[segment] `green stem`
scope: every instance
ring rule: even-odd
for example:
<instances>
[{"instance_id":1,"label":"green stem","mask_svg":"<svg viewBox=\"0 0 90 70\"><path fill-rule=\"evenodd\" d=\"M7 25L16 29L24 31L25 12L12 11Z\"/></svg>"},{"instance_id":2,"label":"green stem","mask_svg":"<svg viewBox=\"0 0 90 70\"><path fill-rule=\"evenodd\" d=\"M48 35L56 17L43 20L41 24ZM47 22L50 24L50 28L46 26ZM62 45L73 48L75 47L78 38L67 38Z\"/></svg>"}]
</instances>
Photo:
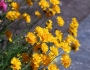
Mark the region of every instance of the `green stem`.
<instances>
[{"instance_id":1,"label":"green stem","mask_svg":"<svg viewBox=\"0 0 90 70\"><path fill-rule=\"evenodd\" d=\"M30 61L23 69L22 67L22 70L26 70L26 67L27 69L30 65Z\"/></svg>"}]
</instances>

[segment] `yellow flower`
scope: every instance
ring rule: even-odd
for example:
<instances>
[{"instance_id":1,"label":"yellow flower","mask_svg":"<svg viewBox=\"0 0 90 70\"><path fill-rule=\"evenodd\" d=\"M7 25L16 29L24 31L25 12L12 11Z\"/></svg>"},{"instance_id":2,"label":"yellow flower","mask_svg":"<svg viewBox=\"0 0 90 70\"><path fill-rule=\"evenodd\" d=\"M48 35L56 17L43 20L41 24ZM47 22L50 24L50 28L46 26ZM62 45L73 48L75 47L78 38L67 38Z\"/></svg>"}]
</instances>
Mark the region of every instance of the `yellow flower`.
<instances>
[{"instance_id":1,"label":"yellow flower","mask_svg":"<svg viewBox=\"0 0 90 70\"><path fill-rule=\"evenodd\" d=\"M26 42L28 42L28 43L33 45L34 44L37 42L37 37L33 34L35 33L29 32L28 32L26 36Z\"/></svg>"},{"instance_id":2,"label":"yellow flower","mask_svg":"<svg viewBox=\"0 0 90 70\"><path fill-rule=\"evenodd\" d=\"M63 33L61 31L57 30L55 31L56 37L59 41L60 43L62 41L62 37Z\"/></svg>"},{"instance_id":3,"label":"yellow flower","mask_svg":"<svg viewBox=\"0 0 90 70\"><path fill-rule=\"evenodd\" d=\"M58 48L61 48L60 42L56 37L53 41L54 45Z\"/></svg>"},{"instance_id":4,"label":"yellow flower","mask_svg":"<svg viewBox=\"0 0 90 70\"><path fill-rule=\"evenodd\" d=\"M42 52L46 54L47 50L48 52L48 47L46 43L42 43L41 47L42 51Z\"/></svg>"},{"instance_id":5,"label":"yellow flower","mask_svg":"<svg viewBox=\"0 0 90 70\"><path fill-rule=\"evenodd\" d=\"M46 28L51 29L52 29L52 20L48 20L46 23Z\"/></svg>"},{"instance_id":6,"label":"yellow flower","mask_svg":"<svg viewBox=\"0 0 90 70\"><path fill-rule=\"evenodd\" d=\"M78 40L76 39L75 38L72 42L71 46L72 50L76 51L75 52L79 50L80 44Z\"/></svg>"},{"instance_id":7,"label":"yellow flower","mask_svg":"<svg viewBox=\"0 0 90 70\"><path fill-rule=\"evenodd\" d=\"M73 18L72 19L70 26L73 28L78 28L79 25L77 19L75 17Z\"/></svg>"},{"instance_id":8,"label":"yellow flower","mask_svg":"<svg viewBox=\"0 0 90 70\"><path fill-rule=\"evenodd\" d=\"M60 7L57 5L53 5L52 8L56 13L60 13Z\"/></svg>"},{"instance_id":9,"label":"yellow flower","mask_svg":"<svg viewBox=\"0 0 90 70\"><path fill-rule=\"evenodd\" d=\"M48 70L59 70L57 66L55 65L57 64L51 64L48 66Z\"/></svg>"},{"instance_id":10,"label":"yellow flower","mask_svg":"<svg viewBox=\"0 0 90 70\"><path fill-rule=\"evenodd\" d=\"M32 57L31 67L32 65L34 69L35 68L38 68L40 65L40 63L42 59L41 60L41 55L37 53L34 53Z\"/></svg>"},{"instance_id":11,"label":"yellow flower","mask_svg":"<svg viewBox=\"0 0 90 70\"><path fill-rule=\"evenodd\" d=\"M68 54L63 54L61 58L61 62L63 66L64 65L65 68L68 68L71 64L71 59Z\"/></svg>"},{"instance_id":12,"label":"yellow flower","mask_svg":"<svg viewBox=\"0 0 90 70\"><path fill-rule=\"evenodd\" d=\"M72 35L68 35L65 40L68 44L71 44L73 40L74 39Z\"/></svg>"},{"instance_id":13,"label":"yellow flower","mask_svg":"<svg viewBox=\"0 0 90 70\"><path fill-rule=\"evenodd\" d=\"M20 17L20 13L17 11L10 11L6 13L6 18L10 20L14 20Z\"/></svg>"},{"instance_id":14,"label":"yellow flower","mask_svg":"<svg viewBox=\"0 0 90 70\"><path fill-rule=\"evenodd\" d=\"M12 2L11 5L13 10L18 10L19 8L19 4L16 2Z\"/></svg>"},{"instance_id":15,"label":"yellow flower","mask_svg":"<svg viewBox=\"0 0 90 70\"><path fill-rule=\"evenodd\" d=\"M44 11L46 8L50 8L48 7L50 6L48 1L44 0L40 0L39 5Z\"/></svg>"},{"instance_id":16,"label":"yellow flower","mask_svg":"<svg viewBox=\"0 0 90 70\"><path fill-rule=\"evenodd\" d=\"M64 52L69 53L70 53L71 49L71 48L68 43L64 41L65 42L61 42L61 48L62 48Z\"/></svg>"},{"instance_id":17,"label":"yellow flower","mask_svg":"<svg viewBox=\"0 0 90 70\"><path fill-rule=\"evenodd\" d=\"M42 17L40 12L39 11L35 11L35 15L40 18Z\"/></svg>"},{"instance_id":18,"label":"yellow flower","mask_svg":"<svg viewBox=\"0 0 90 70\"><path fill-rule=\"evenodd\" d=\"M48 55L44 54L41 54L42 63L45 67L46 66L50 63L50 59Z\"/></svg>"},{"instance_id":19,"label":"yellow flower","mask_svg":"<svg viewBox=\"0 0 90 70\"><path fill-rule=\"evenodd\" d=\"M31 22L31 18L29 14L25 13L22 15L24 19L27 23L30 23Z\"/></svg>"},{"instance_id":20,"label":"yellow flower","mask_svg":"<svg viewBox=\"0 0 90 70\"><path fill-rule=\"evenodd\" d=\"M48 55L49 55L49 58L51 62L55 57L56 57L53 52L50 51Z\"/></svg>"},{"instance_id":21,"label":"yellow flower","mask_svg":"<svg viewBox=\"0 0 90 70\"><path fill-rule=\"evenodd\" d=\"M38 25L35 29L35 33L36 32L40 39L40 41L45 42L52 42L53 38L53 36L50 32L49 34L49 30L47 28L43 28L39 26Z\"/></svg>"},{"instance_id":22,"label":"yellow flower","mask_svg":"<svg viewBox=\"0 0 90 70\"><path fill-rule=\"evenodd\" d=\"M75 37L77 37L77 30L79 25L77 19L76 18L72 18L72 20L70 24L70 27L68 32Z\"/></svg>"},{"instance_id":23,"label":"yellow flower","mask_svg":"<svg viewBox=\"0 0 90 70\"><path fill-rule=\"evenodd\" d=\"M71 46L71 49L75 51L75 52L79 50L80 44L78 40L74 37L71 35L69 35L67 36L65 41Z\"/></svg>"},{"instance_id":24,"label":"yellow flower","mask_svg":"<svg viewBox=\"0 0 90 70\"><path fill-rule=\"evenodd\" d=\"M47 9L50 11L46 14L49 14L49 16L54 16L56 13L56 11L52 8Z\"/></svg>"},{"instance_id":25,"label":"yellow flower","mask_svg":"<svg viewBox=\"0 0 90 70\"><path fill-rule=\"evenodd\" d=\"M56 47L52 46L50 48L50 53L51 51L53 55L54 54L56 56L58 56L58 49Z\"/></svg>"},{"instance_id":26,"label":"yellow flower","mask_svg":"<svg viewBox=\"0 0 90 70\"><path fill-rule=\"evenodd\" d=\"M58 0L50 0L50 2L54 5L60 4L60 1Z\"/></svg>"},{"instance_id":27,"label":"yellow flower","mask_svg":"<svg viewBox=\"0 0 90 70\"><path fill-rule=\"evenodd\" d=\"M21 69L21 65L22 65L19 59L15 57L13 57L11 61L11 65L12 63L11 68L14 70L20 70Z\"/></svg>"},{"instance_id":28,"label":"yellow flower","mask_svg":"<svg viewBox=\"0 0 90 70\"><path fill-rule=\"evenodd\" d=\"M29 6L33 4L32 0L26 0L26 2Z\"/></svg>"},{"instance_id":29,"label":"yellow flower","mask_svg":"<svg viewBox=\"0 0 90 70\"><path fill-rule=\"evenodd\" d=\"M64 25L64 21L62 17L60 16L57 17L57 22L59 26L63 26Z\"/></svg>"},{"instance_id":30,"label":"yellow flower","mask_svg":"<svg viewBox=\"0 0 90 70\"><path fill-rule=\"evenodd\" d=\"M8 30L6 31L5 32L6 36L11 43L12 41L12 33Z\"/></svg>"}]
</instances>

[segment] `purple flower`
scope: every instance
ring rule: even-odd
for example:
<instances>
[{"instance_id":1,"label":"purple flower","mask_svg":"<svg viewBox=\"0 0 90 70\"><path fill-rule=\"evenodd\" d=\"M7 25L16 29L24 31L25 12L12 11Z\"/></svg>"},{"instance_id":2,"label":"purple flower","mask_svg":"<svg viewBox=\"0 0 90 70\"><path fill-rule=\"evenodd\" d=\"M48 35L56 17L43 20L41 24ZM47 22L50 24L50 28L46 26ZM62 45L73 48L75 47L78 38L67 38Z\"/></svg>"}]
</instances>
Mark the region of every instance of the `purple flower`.
<instances>
[{"instance_id":1,"label":"purple flower","mask_svg":"<svg viewBox=\"0 0 90 70\"><path fill-rule=\"evenodd\" d=\"M0 10L4 11L5 13L7 10L7 4L3 1L5 0L0 0Z\"/></svg>"}]
</instances>

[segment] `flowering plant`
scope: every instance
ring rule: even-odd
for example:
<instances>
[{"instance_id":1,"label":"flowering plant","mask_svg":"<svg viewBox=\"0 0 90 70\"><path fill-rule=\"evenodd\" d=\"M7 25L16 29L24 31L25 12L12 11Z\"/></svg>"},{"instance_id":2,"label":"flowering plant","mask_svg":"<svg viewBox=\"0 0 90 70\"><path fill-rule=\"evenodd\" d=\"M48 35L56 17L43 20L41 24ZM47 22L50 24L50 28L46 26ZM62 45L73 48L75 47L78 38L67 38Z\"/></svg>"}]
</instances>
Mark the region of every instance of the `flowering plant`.
<instances>
[{"instance_id":1,"label":"flowering plant","mask_svg":"<svg viewBox=\"0 0 90 70\"><path fill-rule=\"evenodd\" d=\"M75 52L79 50L80 43L79 42L77 38L78 22L76 18L74 17L71 22L68 31L65 33L64 34L61 30L57 29L56 30L52 32L53 26L54 23L58 23L54 25L57 25L61 27L64 26L64 20L60 15L60 1L58 0L19 0L22 2L7 0L8 1L0 0L0 70L12 70L10 69L17 70L59 70L58 66L62 64L65 68L67 68L71 65L71 61L72 61L69 54L73 49ZM17 30L15 29L19 27L24 27L20 30ZM60 61L60 64L57 64L57 61ZM41 25L38 25L39 24Z\"/></svg>"}]
</instances>

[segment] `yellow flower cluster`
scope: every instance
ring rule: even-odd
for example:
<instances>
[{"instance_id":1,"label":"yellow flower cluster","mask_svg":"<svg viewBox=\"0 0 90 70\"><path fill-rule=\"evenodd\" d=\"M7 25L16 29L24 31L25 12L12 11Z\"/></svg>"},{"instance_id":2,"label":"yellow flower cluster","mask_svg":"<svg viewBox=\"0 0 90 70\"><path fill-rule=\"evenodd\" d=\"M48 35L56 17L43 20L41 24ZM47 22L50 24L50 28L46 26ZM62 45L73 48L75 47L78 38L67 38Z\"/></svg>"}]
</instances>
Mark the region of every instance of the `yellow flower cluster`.
<instances>
[{"instance_id":1,"label":"yellow flower cluster","mask_svg":"<svg viewBox=\"0 0 90 70\"><path fill-rule=\"evenodd\" d=\"M11 6L12 9L10 9L12 10L6 13L6 18L9 20L17 20L15 19L22 17L20 18L22 18L28 23L32 22L31 21L31 18L29 14L25 13L21 14L22 13L18 12L20 7L18 3L16 2L11 2L10 6ZM25 1L29 4L27 5L31 5L32 3L32 1L31 0L27 0ZM23 16L21 16L21 15L22 15Z\"/></svg>"},{"instance_id":2,"label":"yellow flower cluster","mask_svg":"<svg viewBox=\"0 0 90 70\"><path fill-rule=\"evenodd\" d=\"M53 36L50 32L49 34L49 30L47 28L43 28L39 26L38 25L35 29L35 33L36 32L40 39L40 41L45 42L52 42L53 38Z\"/></svg>"},{"instance_id":3,"label":"yellow flower cluster","mask_svg":"<svg viewBox=\"0 0 90 70\"><path fill-rule=\"evenodd\" d=\"M68 29L69 35L64 38L63 39L64 35L63 32L58 29L55 30L53 35L51 28L52 30L53 26L53 21L51 17L52 16L53 16L60 13L61 11L59 6L60 2L60 0L34 0L36 1L29 0L25 0L25 2L29 5L27 9L30 9L31 9L33 4L38 2L38 6L43 10L41 11L35 10L35 11L34 13L33 11L31 15L27 13L27 10L23 13L19 13L21 8L19 7L23 5L16 3L18 2L12 2L10 3L11 7L11 10L6 13L6 18L11 21L15 20L19 18L22 23L22 18L23 19L28 23L30 23L31 21L31 16L33 13L35 17L36 17L37 21L31 23L30 25L32 25L34 24L45 16L47 18L48 16L48 20L45 20L46 26L42 27L41 26L37 26L35 27L33 32L27 30L29 30L30 29L29 24L26 26L28 26L28 27L25 32L22 30L24 33L25 34L26 32L26 34L22 39L22 40L19 39L21 43L20 46L23 46L23 49L21 50L20 51L22 58L21 56L22 65L19 59L15 57L14 56L11 60L11 65L12 63L11 68L14 70L20 70L21 68L21 64L22 66L22 68L25 64L27 68L29 68L28 66L29 64L31 68L32 67L33 70L37 70L41 68L41 69L44 68L44 70L46 69L51 70L59 70L59 69L54 62L55 58L60 55L61 57L60 58L62 65L64 65L65 68L68 68L71 64L71 59L69 55L72 50L76 51L75 52L79 50L80 43L79 42L77 38L77 33L78 25L79 25L76 19L77 18L72 18L72 19L69 30ZM56 16L56 21L59 26L64 26L64 22L65 23L62 17L60 16ZM11 43L12 41L12 33L8 30L6 31L5 32L6 36ZM64 54L61 56L61 52L62 50ZM25 45L21 42L24 42L28 45ZM18 39L13 40L16 42L17 40ZM20 20L16 21L18 22ZM24 38L25 40L25 41L23 40ZM46 14L44 15L41 14Z\"/></svg>"},{"instance_id":4,"label":"yellow flower cluster","mask_svg":"<svg viewBox=\"0 0 90 70\"><path fill-rule=\"evenodd\" d=\"M71 59L68 54L63 54L60 60L61 60L62 66L63 64L65 68L68 68L71 64Z\"/></svg>"},{"instance_id":5,"label":"yellow flower cluster","mask_svg":"<svg viewBox=\"0 0 90 70\"><path fill-rule=\"evenodd\" d=\"M39 6L43 9L46 14L47 17L49 17L53 16L58 13L60 13L60 6L59 8L60 1L58 0L49 0L51 1L44 0L40 0L39 2Z\"/></svg>"},{"instance_id":6,"label":"yellow flower cluster","mask_svg":"<svg viewBox=\"0 0 90 70\"><path fill-rule=\"evenodd\" d=\"M45 28L43 28L39 26L38 25L35 29L35 32L28 32L26 36L25 37L27 43L28 41L28 43L33 45L33 54L31 58L29 56L27 53L24 53L22 54L23 62L28 63L30 61L31 63L30 64L33 68L33 70L38 70L38 69L41 64L45 66L50 65L48 64L52 65L47 67L49 68L47 69L52 70L52 66L55 67L56 70L58 70L57 66L50 64L53 59L57 56L58 56L59 52L59 49L61 49L66 53L68 53L66 54L63 54L61 58L62 65L64 65L66 69L67 68L70 66L71 62L71 57L70 59L69 55L67 55L69 52L70 54L71 49L75 49L73 50L76 51L79 49L80 44L78 40L71 35L68 35L64 41L63 38L63 33L61 31L57 30L55 31L55 35L57 36L53 36L52 33L51 34L49 30L53 27L51 26L52 22L50 19L49 22L45 23L48 24ZM50 46L50 48L47 43L51 43L55 46Z\"/></svg>"},{"instance_id":7,"label":"yellow flower cluster","mask_svg":"<svg viewBox=\"0 0 90 70\"><path fill-rule=\"evenodd\" d=\"M20 70L21 69L21 65L22 65L19 59L15 57L13 57L11 61L11 65L12 63L11 68L14 70Z\"/></svg>"},{"instance_id":8,"label":"yellow flower cluster","mask_svg":"<svg viewBox=\"0 0 90 70\"><path fill-rule=\"evenodd\" d=\"M20 13L17 11L9 11L8 13L7 11L6 18L10 20L14 20L20 17Z\"/></svg>"},{"instance_id":9,"label":"yellow flower cluster","mask_svg":"<svg viewBox=\"0 0 90 70\"><path fill-rule=\"evenodd\" d=\"M57 30L55 30L55 35L57 36L53 36L51 32L50 34L50 28L52 28L51 23L52 25L52 21L50 19L47 23L46 21L47 26L45 28L39 27L41 26L36 26L35 31L34 29L34 33L30 32L27 33L26 40L27 42L34 45L34 51L32 52L34 52L33 56L35 53L36 59L35 57L31 58L34 59L34 62L32 59L32 63L31 64L33 68L37 70L42 63L45 67L46 66L57 56L58 56L59 52L59 49L62 49L66 54L62 55L61 59L62 65L66 66L65 67L65 68L69 67L71 63L71 59L70 59L69 55L66 55L69 54L72 49L74 48L74 51L77 51L79 48L80 44L78 40L71 35L68 35L65 39L64 41L62 37L63 37L63 33L61 31ZM47 43L53 43L54 46L50 46L50 48Z\"/></svg>"}]
</instances>

